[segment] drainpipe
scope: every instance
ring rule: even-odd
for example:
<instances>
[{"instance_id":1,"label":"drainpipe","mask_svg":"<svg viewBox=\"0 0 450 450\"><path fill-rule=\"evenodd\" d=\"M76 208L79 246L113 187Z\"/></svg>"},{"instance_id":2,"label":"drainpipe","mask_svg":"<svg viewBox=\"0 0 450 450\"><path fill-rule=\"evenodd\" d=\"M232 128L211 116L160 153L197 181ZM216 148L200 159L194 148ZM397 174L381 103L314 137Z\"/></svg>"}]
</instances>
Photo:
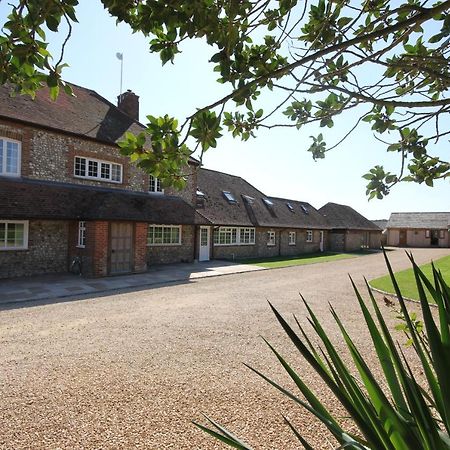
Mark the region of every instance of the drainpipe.
<instances>
[{"instance_id":1,"label":"drainpipe","mask_svg":"<svg viewBox=\"0 0 450 450\"><path fill-rule=\"evenodd\" d=\"M194 225L194 236L193 255L193 261L198 261L198 258L196 257L198 252L197 246L198 242L198 235L200 231L200 226L196 225Z\"/></svg>"}]
</instances>

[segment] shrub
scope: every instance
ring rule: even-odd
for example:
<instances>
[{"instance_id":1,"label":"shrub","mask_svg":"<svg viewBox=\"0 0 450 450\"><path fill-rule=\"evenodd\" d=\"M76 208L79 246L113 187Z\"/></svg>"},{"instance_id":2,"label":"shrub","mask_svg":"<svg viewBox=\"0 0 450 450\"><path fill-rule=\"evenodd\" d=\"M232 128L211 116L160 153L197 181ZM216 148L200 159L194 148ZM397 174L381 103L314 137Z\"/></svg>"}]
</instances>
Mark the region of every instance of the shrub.
<instances>
[{"instance_id":1,"label":"shrub","mask_svg":"<svg viewBox=\"0 0 450 450\"><path fill-rule=\"evenodd\" d=\"M300 354L311 366L328 386L353 420L359 430L358 435L344 430L338 420L307 385L302 378L270 343L266 343L293 381L301 394L286 389L256 369L248 367L275 388L311 413L326 426L339 444L339 448L385 450L433 450L450 449L450 289L439 271L433 266L433 282L429 281L414 261L412 255L408 255L411 261L419 294L424 327L418 327L416 317L409 313L396 281L390 264L385 254L386 264L395 289L404 322L403 329L407 334L418 357L424 373L424 388L419 384L402 350L394 341L366 280L369 298L374 312L370 312L355 284L351 281L378 359L382 369L388 390L387 394L370 369L363 356L346 330L345 326L331 304L330 310L347 346L360 379L356 379L333 345L317 317L304 299L313 330L319 339L321 345L314 345L295 316L297 331L284 319L274 306L270 305L279 323ZM209 422L208 427L194 422L198 427L232 447L240 449L252 448L215 421L205 416ZM313 448L299 430L285 418L287 424L303 447L309 450ZM438 321L434 320L425 292L425 286L438 307Z\"/></svg>"}]
</instances>

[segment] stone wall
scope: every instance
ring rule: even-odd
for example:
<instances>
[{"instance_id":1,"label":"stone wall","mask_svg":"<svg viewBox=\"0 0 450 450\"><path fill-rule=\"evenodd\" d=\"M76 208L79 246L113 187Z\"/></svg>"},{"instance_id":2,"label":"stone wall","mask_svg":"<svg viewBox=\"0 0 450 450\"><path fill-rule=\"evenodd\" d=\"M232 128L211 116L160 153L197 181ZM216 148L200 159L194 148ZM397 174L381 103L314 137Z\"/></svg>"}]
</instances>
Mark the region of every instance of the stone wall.
<instances>
[{"instance_id":1,"label":"stone wall","mask_svg":"<svg viewBox=\"0 0 450 450\"><path fill-rule=\"evenodd\" d=\"M426 229L406 229L406 246L411 247L431 247L431 229L430 232L430 237L426 237ZM400 229L393 229L389 228L387 232L388 234L387 243L391 246L400 246ZM443 238L441 238L441 230L438 231L439 240L438 241L438 247L450 247L450 233L445 229L443 229Z\"/></svg>"},{"instance_id":2,"label":"stone wall","mask_svg":"<svg viewBox=\"0 0 450 450\"><path fill-rule=\"evenodd\" d=\"M67 272L68 266L68 245L69 223L65 221L33 220L29 222L29 228L28 249L12 251L4 250L0 250L0 278L6 278L36 275L47 273L52 273Z\"/></svg>"},{"instance_id":3,"label":"stone wall","mask_svg":"<svg viewBox=\"0 0 450 450\"><path fill-rule=\"evenodd\" d=\"M194 253L195 227L191 225L183 225L181 232L181 245L157 245L147 246L147 265L149 266L157 264L163 264L185 262L192 262L194 259Z\"/></svg>"}]
</instances>

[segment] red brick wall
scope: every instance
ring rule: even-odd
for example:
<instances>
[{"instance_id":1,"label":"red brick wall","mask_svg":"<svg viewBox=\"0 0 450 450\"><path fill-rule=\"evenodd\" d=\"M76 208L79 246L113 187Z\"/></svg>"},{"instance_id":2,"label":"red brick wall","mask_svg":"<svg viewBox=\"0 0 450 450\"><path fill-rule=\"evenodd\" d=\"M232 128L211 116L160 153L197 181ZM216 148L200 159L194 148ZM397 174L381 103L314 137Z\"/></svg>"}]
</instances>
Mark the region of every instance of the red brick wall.
<instances>
[{"instance_id":1,"label":"red brick wall","mask_svg":"<svg viewBox=\"0 0 450 450\"><path fill-rule=\"evenodd\" d=\"M90 223L90 231L87 237L92 238L93 250L93 276L99 277L108 275L108 262L109 240L109 223L106 221L95 221Z\"/></svg>"},{"instance_id":2,"label":"red brick wall","mask_svg":"<svg viewBox=\"0 0 450 450\"><path fill-rule=\"evenodd\" d=\"M145 272L147 269L147 237L148 223L136 223L135 227L134 240L134 272Z\"/></svg>"}]
</instances>

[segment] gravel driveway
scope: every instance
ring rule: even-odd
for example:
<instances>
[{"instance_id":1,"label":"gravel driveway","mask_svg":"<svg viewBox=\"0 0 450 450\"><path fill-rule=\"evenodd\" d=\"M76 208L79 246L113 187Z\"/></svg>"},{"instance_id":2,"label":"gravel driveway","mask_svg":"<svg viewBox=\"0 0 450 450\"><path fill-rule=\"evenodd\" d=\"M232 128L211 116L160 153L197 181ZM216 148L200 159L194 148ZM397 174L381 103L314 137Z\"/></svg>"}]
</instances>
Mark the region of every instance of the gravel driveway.
<instances>
[{"instance_id":1,"label":"gravel driveway","mask_svg":"<svg viewBox=\"0 0 450 450\"><path fill-rule=\"evenodd\" d=\"M375 254L358 258L320 264L233 275L127 293L67 302L0 311L0 448L9 449L107 449L130 448L163 449L212 449L225 448L193 426L191 420L203 420L202 411L218 420L243 437L257 449L273 449L288 450L300 447L282 421L281 414L285 414L310 437L316 448L331 448L327 435L316 422L242 365L247 362L280 381L290 384L259 335L268 338L320 390L324 390L302 360L298 358L275 322L266 302L270 299L286 316L294 311L305 324L306 318L297 292L301 291L333 335L336 330L328 312L327 302L331 300L365 354L370 354L367 337L347 276L350 272L362 287L363 274L369 279L386 273L382 255ZM421 263L449 254L449 249L414 249L417 262ZM389 252L395 269L407 268L408 262L403 250ZM328 404L333 405L333 399L325 392ZM384 308L387 316L393 314Z\"/></svg>"}]
</instances>

